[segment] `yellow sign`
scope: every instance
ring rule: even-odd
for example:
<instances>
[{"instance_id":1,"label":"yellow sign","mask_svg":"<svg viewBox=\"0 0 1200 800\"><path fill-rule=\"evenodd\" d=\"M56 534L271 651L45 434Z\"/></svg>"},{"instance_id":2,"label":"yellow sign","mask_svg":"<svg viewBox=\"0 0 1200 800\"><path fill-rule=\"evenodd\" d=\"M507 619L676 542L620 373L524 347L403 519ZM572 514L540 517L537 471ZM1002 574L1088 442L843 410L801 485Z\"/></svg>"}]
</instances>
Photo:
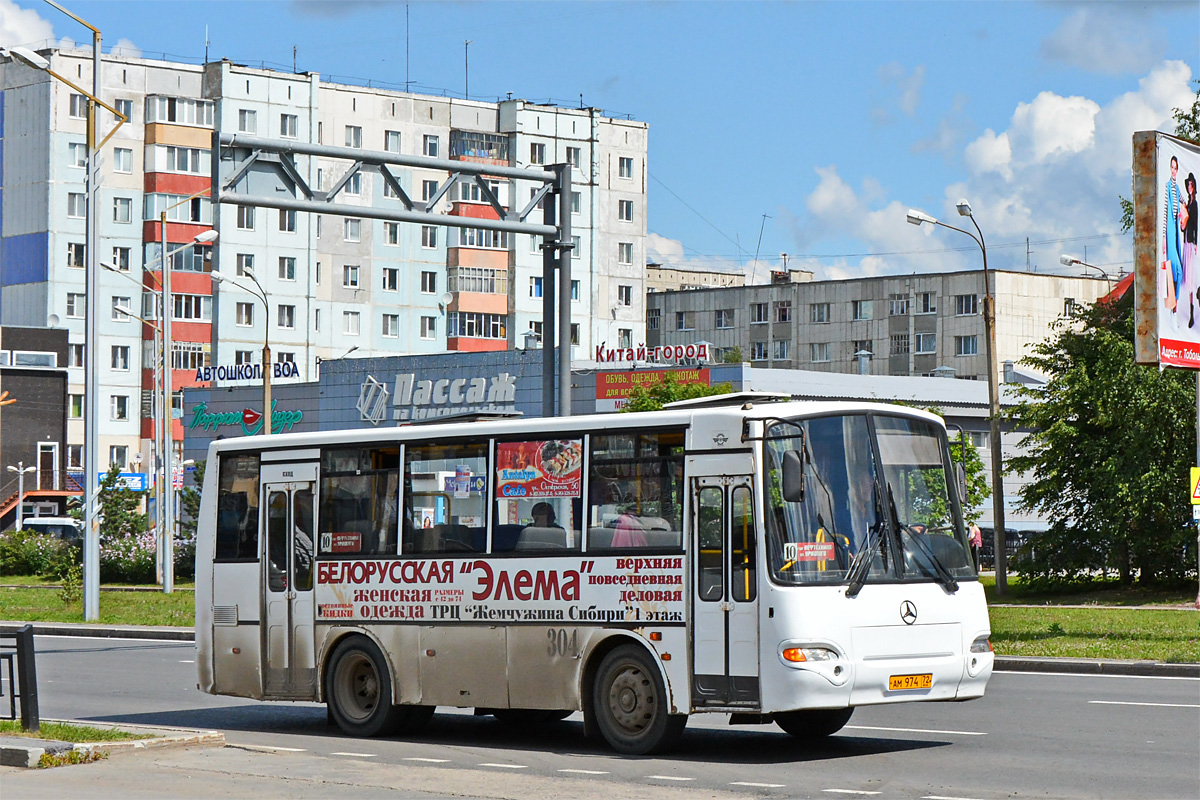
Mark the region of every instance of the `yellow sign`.
<instances>
[{"instance_id":1,"label":"yellow sign","mask_svg":"<svg viewBox=\"0 0 1200 800\"><path fill-rule=\"evenodd\" d=\"M1200 467L1192 467L1191 472L1190 487L1191 503L1194 505L1200 505Z\"/></svg>"}]
</instances>

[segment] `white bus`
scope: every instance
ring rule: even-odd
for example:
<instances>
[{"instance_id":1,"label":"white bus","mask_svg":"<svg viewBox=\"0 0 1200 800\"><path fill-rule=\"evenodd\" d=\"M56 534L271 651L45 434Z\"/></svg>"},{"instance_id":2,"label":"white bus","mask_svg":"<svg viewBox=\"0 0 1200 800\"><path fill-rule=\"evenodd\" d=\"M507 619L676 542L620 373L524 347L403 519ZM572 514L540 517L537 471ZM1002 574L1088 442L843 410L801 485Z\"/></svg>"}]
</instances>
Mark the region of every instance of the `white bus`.
<instances>
[{"instance_id":1,"label":"white bus","mask_svg":"<svg viewBox=\"0 0 1200 800\"><path fill-rule=\"evenodd\" d=\"M216 440L209 449L198 528L196 622L199 688L207 692L273 700L324 701L335 723L349 735L372 736L414 731L440 706L466 708L526 723L554 721L581 710L586 731L628 755L661 751L678 738L690 713L725 712L733 723L774 723L799 738L828 736L842 728L858 705L980 698L994 667L985 597L969 552L944 425L935 415L907 408L863 403L775 402L732 396L646 413L529 419L454 421L382 430L336 431Z\"/></svg>"}]
</instances>

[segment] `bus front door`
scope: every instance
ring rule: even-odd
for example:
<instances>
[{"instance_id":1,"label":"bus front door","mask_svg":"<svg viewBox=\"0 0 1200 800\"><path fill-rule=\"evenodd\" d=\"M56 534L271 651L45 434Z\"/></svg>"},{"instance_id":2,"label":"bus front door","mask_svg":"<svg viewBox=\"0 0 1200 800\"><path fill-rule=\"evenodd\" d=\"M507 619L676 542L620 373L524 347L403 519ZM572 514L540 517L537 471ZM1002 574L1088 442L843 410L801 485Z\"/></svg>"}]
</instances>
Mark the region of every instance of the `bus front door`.
<instances>
[{"instance_id":1,"label":"bus front door","mask_svg":"<svg viewBox=\"0 0 1200 800\"><path fill-rule=\"evenodd\" d=\"M693 669L692 702L694 707L756 708L760 706L756 556L757 541L753 507L752 482L750 476L714 476L693 478L692 508L694 517L692 550L694 554L693 597Z\"/></svg>"},{"instance_id":2,"label":"bus front door","mask_svg":"<svg viewBox=\"0 0 1200 800\"><path fill-rule=\"evenodd\" d=\"M312 699L316 697L313 582L314 578L314 551L315 493L317 468L315 464L263 464L262 469L263 526L264 612L263 673L265 696L294 699Z\"/></svg>"}]
</instances>

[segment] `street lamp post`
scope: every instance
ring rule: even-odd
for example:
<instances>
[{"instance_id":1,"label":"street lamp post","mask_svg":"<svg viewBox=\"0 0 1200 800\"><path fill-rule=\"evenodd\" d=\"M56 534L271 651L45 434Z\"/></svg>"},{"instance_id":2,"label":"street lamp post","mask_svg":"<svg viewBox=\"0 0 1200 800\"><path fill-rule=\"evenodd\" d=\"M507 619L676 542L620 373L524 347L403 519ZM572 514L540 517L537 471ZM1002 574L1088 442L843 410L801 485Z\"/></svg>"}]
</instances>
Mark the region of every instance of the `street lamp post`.
<instances>
[{"instance_id":1,"label":"street lamp post","mask_svg":"<svg viewBox=\"0 0 1200 800\"><path fill-rule=\"evenodd\" d=\"M993 539L995 555L995 575L997 595L1005 595L1007 590L1007 565L1006 561L1003 470L1000 417L1000 393L996 365L995 306L991 275L988 268L985 241L967 200L961 198L956 205L959 214L972 220L976 233L944 223L929 215L911 208L907 214L907 222L918 226L927 223L957 231L969 236L980 246L983 260L985 337L989 398L989 416L993 506Z\"/></svg>"},{"instance_id":2,"label":"street lamp post","mask_svg":"<svg viewBox=\"0 0 1200 800\"><path fill-rule=\"evenodd\" d=\"M35 471L36 467L32 465L25 467L23 461L19 461L17 466L7 466L7 471L18 474L18 496L16 520L16 530L21 531L23 527L24 482L24 475Z\"/></svg>"},{"instance_id":3,"label":"street lamp post","mask_svg":"<svg viewBox=\"0 0 1200 800\"><path fill-rule=\"evenodd\" d=\"M264 308L264 340L262 358L263 390L263 423L262 432L264 436L272 433L271 382L271 354L269 344L269 302L265 291L255 276L251 268L246 267L242 269L246 276L251 279L258 291L238 282L215 269L209 273L212 280L218 284L226 282L252 294L262 300Z\"/></svg>"},{"instance_id":4,"label":"street lamp post","mask_svg":"<svg viewBox=\"0 0 1200 800\"><path fill-rule=\"evenodd\" d=\"M1111 286L1112 279L1106 271L1100 267L1086 262L1074 256L1067 254L1061 254L1059 260L1061 264L1068 267L1079 266L1097 270L1103 276L1107 283Z\"/></svg>"}]
</instances>

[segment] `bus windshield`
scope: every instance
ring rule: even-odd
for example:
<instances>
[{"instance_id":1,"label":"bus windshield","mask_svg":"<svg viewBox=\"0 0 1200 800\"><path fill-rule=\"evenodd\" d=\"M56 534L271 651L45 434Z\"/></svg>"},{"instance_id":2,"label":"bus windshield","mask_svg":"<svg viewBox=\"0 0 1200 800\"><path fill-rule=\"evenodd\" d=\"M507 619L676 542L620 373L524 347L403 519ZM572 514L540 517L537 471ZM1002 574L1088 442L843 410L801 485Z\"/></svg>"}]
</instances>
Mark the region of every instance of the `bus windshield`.
<instances>
[{"instance_id":1,"label":"bus windshield","mask_svg":"<svg viewBox=\"0 0 1200 800\"><path fill-rule=\"evenodd\" d=\"M766 533L772 578L781 583L850 583L852 596L863 583L904 580L939 581L953 592L956 579L975 576L957 503L951 502L947 475L951 473L944 437L937 425L918 419L860 414L814 418L770 425L767 430ZM782 494L782 464L785 451L800 450L804 491L801 499L790 503Z\"/></svg>"}]
</instances>

